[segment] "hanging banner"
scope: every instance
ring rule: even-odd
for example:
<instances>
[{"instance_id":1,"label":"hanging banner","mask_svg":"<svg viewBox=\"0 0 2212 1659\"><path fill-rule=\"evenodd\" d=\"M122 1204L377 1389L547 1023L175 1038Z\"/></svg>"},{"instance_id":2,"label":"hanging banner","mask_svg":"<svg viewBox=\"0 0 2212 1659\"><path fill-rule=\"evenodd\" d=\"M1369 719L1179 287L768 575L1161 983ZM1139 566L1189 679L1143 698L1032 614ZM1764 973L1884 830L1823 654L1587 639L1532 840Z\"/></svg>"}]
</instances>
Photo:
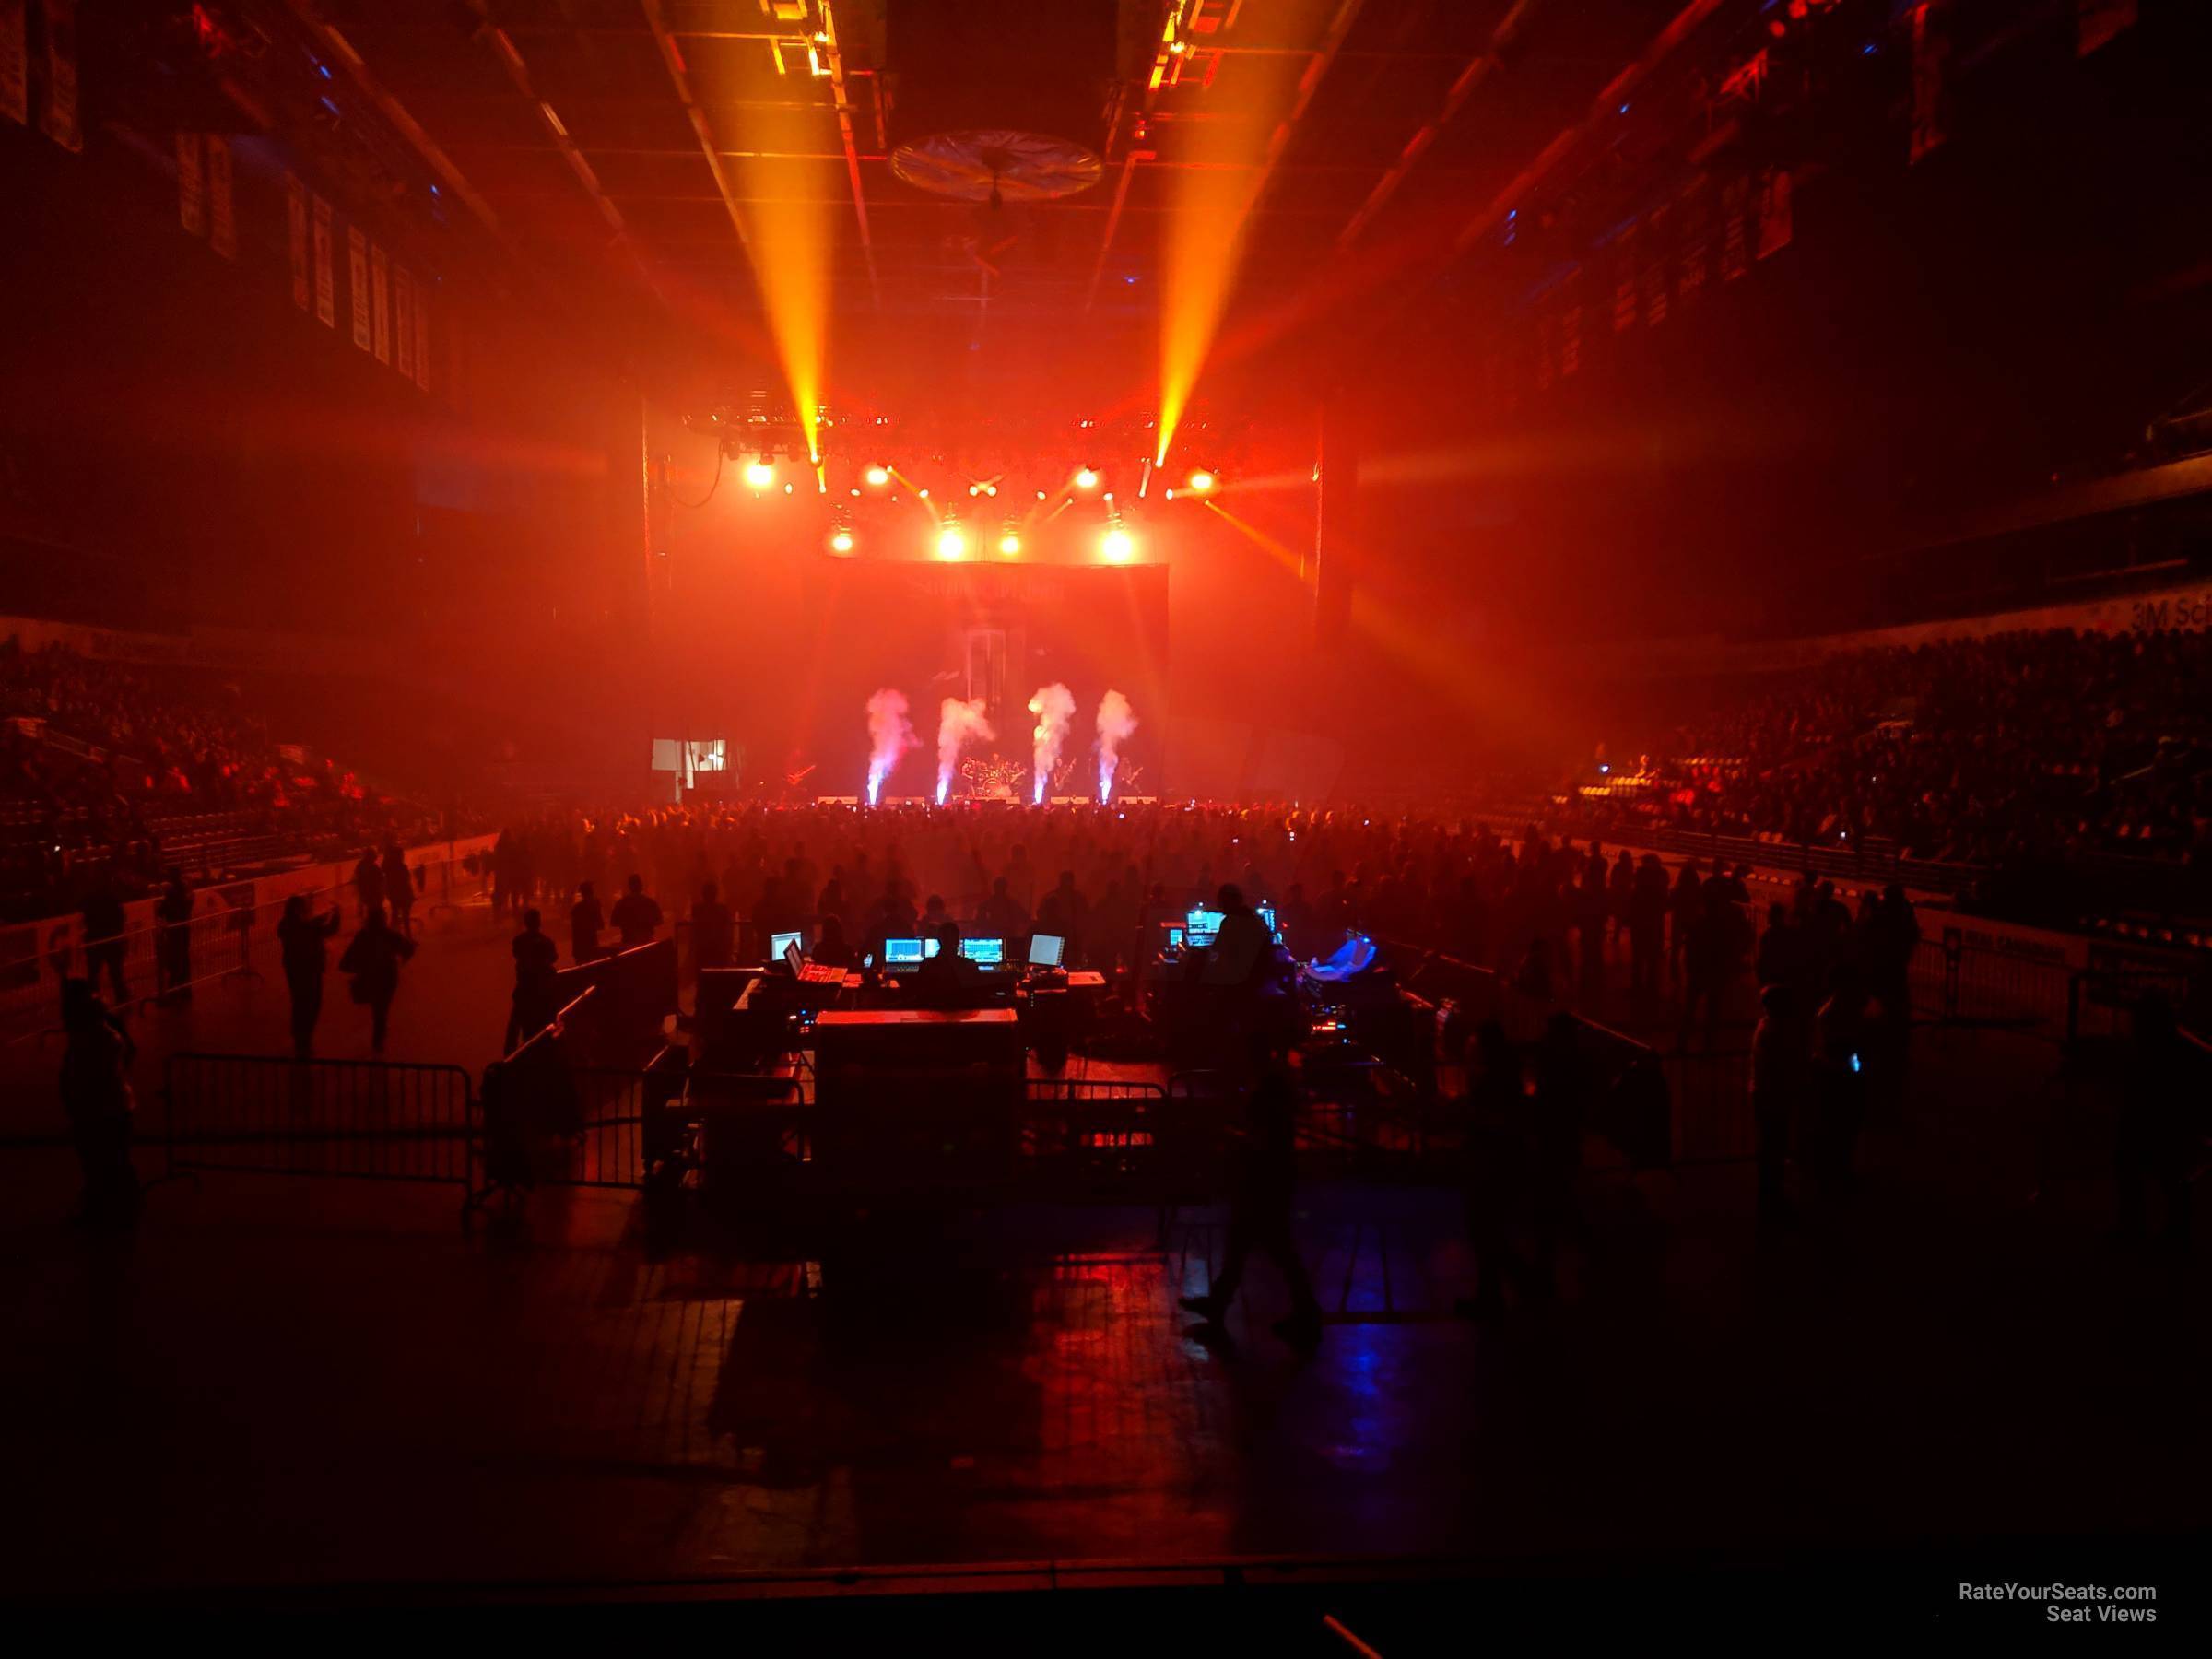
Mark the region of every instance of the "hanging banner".
<instances>
[{"instance_id":1,"label":"hanging banner","mask_svg":"<svg viewBox=\"0 0 2212 1659\"><path fill-rule=\"evenodd\" d=\"M179 132L175 136L180 219L185 232L195 237L204 236L206 229L206 199L202 135L196 133Z\"/></svg>"},{"instance_id":2,"label":"hanging banner","mask_svg":"<svg viewBox=\"0 0 2212 1659\"><path fill-rule=\"evenodd\" d=\"M1910 161L1915 164L1941 145L1945 135L1940 124L1943 63L1947 46L1931 17L1935 0L1924 0L1911 11L1912 86Z\"/></svg>"},{"instance_id":3,"label":"hanging banner","mask_svg":"<svg viewBox=\"0 0 2212 1659\"><path fill-rule=\"evenodd\" d=\"M0 0L0 115L24 124L29 120L29 70L27 20L27 0Z\"/></svg>"},{"instance_id":4,"label":"hanging banner","mask_svg":"<svg viewBox=\"0 0 2212 1659\"><path fill-rule=\"evenodd\" d=\"M312 203L312 233L315 276L315 306L317 317L324 325L335 327L335 305L333 239L333 210L330 203L317 194Z\"/></svg>"},{"instance_id":5,"label":"hanging banner","mask_svg":"<svg viewBox=\"0 0 2212 1659\"><path fill-rule=\"evenodd\" d=\"M429 388L429 288L426 283L416 287L414 311L414 379L418 388L427 393Z\"/></svg>"},{"instance_id":6,"label":"hanging banner","mask_svg":"<svg viewBox=\"0 0 2212 1659\"><path fill-rule=\"evenodd\" d=\"M2106 44L2137 21L2138 0L2078 0L2077 15L2077 56L2086 56Z\"/></svg>"},{"instance_id":7,"label":"hanging banner","mask_svg":"<svg viewBox=\"0 0 2212 1659\"><path fill-rule=\"evenodd\" d=\"M367 238L358 226L348 226L349 283L352 342L359 348L368 352L371 346Z\"/></svg>"},{"instance_id":8,"label":"hanging banner","mask_svg":"<svg viewBox=\"0 0 2212 1659\"><path fill-rule=\"evenodd\" d=\"M1581 338L1583 310L1580 296L1580 273L1569 278L1564 288L1564 302L1559 319L1559 373L1562 379L1573 376L1580 367Z\"/></svg>"},{"instance_id":9,"label":"hanging banner","mask_svg":"<svg viewBox=\"0 0 2212 1659\"><path fill-rule=\"evenodd\" d=\"M371 253L373 353L380 363L389 364L391 360L391 340L388 255L381 245L372 244Z\"/></svg>"},{"instance_id":10,"label":"hanging banner","mask_svg":"<svg viewBox=\"0 0 2212 1659\"><path fill-rule=\"evenodd\" d=\"M1669 284L1668 252L1665 245L1653 245L1663 220L1664 210L1655 210L1646 221L1647 261L1641 274L1644 321L1648 327L1656 327L1665 323L1669 313Z\"/></svg>"},{"instance_id":11,"label":"hanging banner","mask_svg":"<svg viewBox=\"0 0 2212 1659\"><path fill-rule=\"evenodd\" d=\"M398 267L394 274L395 324L395 366L402 378L412 379L414 372L414 297L412 278L406 267Z\"/></svg>"},{"instance_id":12,"label":"hanging banner","mask_svg":"<svg viewBox=\"0 0 2212 1659\"><path fill-rule=\"evenodd\" d=\"M210 249L225 259L235 259L237 250L232 157L227 135L212 135L207 137L206 157L208 194Z\"/></svg>"},{"instance_id":13,"label":"hanging banner","mask_svg":"<svg viewBox=\"0 0 2212 1659\"><path fill-rule=\"evenodd\" d=\"M1760 176L1758 194L1759 226L1757 257L1763 260L1788 245L1794 233L1791 196L1791 174L1787 168L1773 167L1765 170Z\"/></svg>"},{"instance_id":14,"label":"hanging banner","mask_svg":"<svg viewBox=\"0 0 2212 1659\"><path fill-rule=\"evenodd\" d=\"M306 310L310 302L308 209L306 190L299 178L287 174L288 210L293 298L296 308Z\"/></svg>"},{"instance_id":15,"label":"hanging banner","mask_svg":"<svg viewBox=\"0 0 2212 1659\"><path fill-rule=\"evenodd\" d=\"M1633 326L1639 311L1635 276L1633 228L1621 238L1617 250L1613 302L1613 329L1616 334L1623 333Z\"/></svg>"},{"instance_id":16,"label":"hanging banner","mask_svg":"<svg viewBox=\"0 0 2212 1659\"><path fill-rule=\"evenodd\" d=\"M41 127L51 139L72 153L83 150L79 111L75 0L43 0L47 67L46 98Z\"/></svg>"},{"instance_id":17,"label":"hanging banner","mask_svg":"<svg viewBox=\"0 0 2212 1659\"><path fill-rule=\"evenodd\" d=\"M1740 176L1728 182L1723 188L1723 232L1720 255L1720 272L1723 282L1731 281L1743 276L1748 265L1746 222L1749 188L1748 180Z\"/></svg>"}]
</instances>

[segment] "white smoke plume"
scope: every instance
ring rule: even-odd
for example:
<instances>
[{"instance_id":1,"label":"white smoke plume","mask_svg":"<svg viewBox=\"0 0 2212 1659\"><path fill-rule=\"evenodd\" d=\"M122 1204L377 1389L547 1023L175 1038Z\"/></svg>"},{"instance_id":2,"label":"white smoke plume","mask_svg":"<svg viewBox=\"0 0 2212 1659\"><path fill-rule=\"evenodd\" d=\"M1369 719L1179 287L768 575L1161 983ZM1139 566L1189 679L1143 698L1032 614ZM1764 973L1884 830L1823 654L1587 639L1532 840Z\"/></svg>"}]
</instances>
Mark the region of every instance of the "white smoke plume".
<instances>
[{"instance_id":1,"label":"white smoke plume","mask_svg":"<svg viewBox=\"0 0 2212 1659\"><path fill-rule=\"evenodd\" d=\"M1138 724L1128 699L1117 690L1110 689L1102 697L1097 714L1099 775L1099 799L1101 805L1109 802L1112 783L1118 766L1120 746L1137 729Z\"/></svg>"},{"instance_id":2,"label":"white smoke plume","mask_svg":"<svg viewBox=\"0 0 2212 1659\"><path fill-rule=\"evenodd\" d=\"M871 747L867 782L867 801L871 806L877 803L882 785L900 757L916 743L908 716L909 702L903 693L892 688L881 688L867 700L866 709Z\"/></svg>"},{"instance_id":3,"label":"white smoke plume","mask_svg":"<svg viewBox=\"0 0 2212 1659\"><path fill-rule=\"evenodd\" d=\"M1033 732L1033 803L1043 803L1075 713L1076 699L1065 685L1055 682L1038 690L1029 702L1028 709L1038 717Z\"/></svg>"},{"instance_id":4,"label":"white smoke plume","mask_svg":"<svg viewBox=\"0 0 2212 1659\"><path fill-rule=\"evenodd\" d=\"M994 740L995 731L986 717L986 701L980 698L966 701L949 697L943 700L937 743L938 762L935 800L941 806L947 800L960 749L971 742Z\"/></svg>"}]
</instances>

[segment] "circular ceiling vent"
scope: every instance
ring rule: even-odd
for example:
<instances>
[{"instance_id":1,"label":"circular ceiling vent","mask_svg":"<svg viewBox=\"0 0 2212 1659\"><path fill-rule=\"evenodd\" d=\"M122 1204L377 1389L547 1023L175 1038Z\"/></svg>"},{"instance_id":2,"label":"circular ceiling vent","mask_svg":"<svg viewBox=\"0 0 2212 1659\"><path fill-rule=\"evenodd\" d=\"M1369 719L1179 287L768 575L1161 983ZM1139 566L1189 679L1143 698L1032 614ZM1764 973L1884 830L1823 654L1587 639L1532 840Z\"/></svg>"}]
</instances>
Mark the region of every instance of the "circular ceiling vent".
<instances>
[{"instance_id":1,"label":"circular ceiling vent","mask_svg":"<svg viewBox=\"0 0 2212 1659\"><path fill-rule=\"evenodd\" d=\"M1063 198L1088 189L1099 182L1104 167L1100 157L1079 142L1036 133L989 128L935 133L898 146L889 163L897 176L918 188L964 200L1022 203Z\"/></svg>"}]
</instances>

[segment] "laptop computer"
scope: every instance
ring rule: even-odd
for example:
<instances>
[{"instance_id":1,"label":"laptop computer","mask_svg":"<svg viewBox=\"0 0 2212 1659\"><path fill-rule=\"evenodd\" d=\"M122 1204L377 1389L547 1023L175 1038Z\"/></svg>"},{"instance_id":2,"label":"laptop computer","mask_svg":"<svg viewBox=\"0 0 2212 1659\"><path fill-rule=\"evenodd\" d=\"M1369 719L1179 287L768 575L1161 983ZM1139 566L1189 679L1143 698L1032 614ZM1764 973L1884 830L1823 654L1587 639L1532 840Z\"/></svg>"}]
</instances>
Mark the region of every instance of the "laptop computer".
<instances>
[{"instance_id":1,"label":"laptop computer","mask_svg":"<svg viewBox=\"0 0 2212 1659\"><path fill-rule=\"evenodd\" d=\"M1058 968L1062 966L1065 941L1063 936L1037 933L1030 937L1028 965L1037 968Z\"/></svg>"}]
</instances>

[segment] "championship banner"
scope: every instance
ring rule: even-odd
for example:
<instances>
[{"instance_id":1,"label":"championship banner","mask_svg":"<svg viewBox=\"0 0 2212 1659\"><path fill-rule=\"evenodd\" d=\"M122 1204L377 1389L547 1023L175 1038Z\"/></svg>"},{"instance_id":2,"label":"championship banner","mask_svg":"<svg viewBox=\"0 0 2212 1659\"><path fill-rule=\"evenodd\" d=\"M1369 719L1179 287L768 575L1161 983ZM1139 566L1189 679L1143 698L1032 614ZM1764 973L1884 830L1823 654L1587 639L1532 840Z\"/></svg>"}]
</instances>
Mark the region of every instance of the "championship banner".
<instances>
[{"instance_id":1,"label":"championship banner","mask_svg":"<svg viewBox=\"0 0 2212 1659\"><path fill-rule=\"evenodd\" d=\"M0 0L0 115L26 124L29 117L29 72L27 18L27 0Z\"/></svg>"},{"instance_id":2,"label":"championship banner","mask_svg":"<svg viewBox=\"0 0 2212 1659\"><path fill-rule=\"evenodd\" d=\"M335 328L335 277L333 261L333 210L330 203L317 194L312 203L312 232L315 275L315 309L318 319L325 325Z\"/></svg>"},{"instance_id":3,"label":"championship banner","mask_svg":"<svg viewBox=\"0 0 2212 1659\"><path fill-rule=\"evenodd\" d=\"M1947 50L1940 31L1932 27L1933 0L1923 0L1912 9L1912 116L1910 162L1916 163L1940 146L1945 136L1940 123L1943 62Z\"/></svg>"},{"instance_id":4,"label":"championship banner","mask_svg":"<svg viewBox=\"0 0 2212 1659\"><path fill-rule=\"evenodd\" d=\"M2077 16L2077 56L2086 56L2098 50L2137 21L2138 0L2078 0Z\"/></svg>"},{"instance_id":5,"label":"championship banner","mask_svg":"<svg viewBox=\"0 0 2212 1659\"><path fill-rule=\"evenodd\" d=\"M1621 237L1616 254L1616 268L1613 300L1613 329L1616 334L1624 333L1633 326L1638 313L1638 305L1633 251L1634 227Z\"/></svg>"},{"instance_id":6,"label":"championship banner","mask_svg":"<svg viewBox=\"0 0 2212 1659\"><path fill-rule=\"evenodd\" d=\"M71 152L82 151L76 33L76 0L43 0L47 67L47 96L41 122L42 129L51 139Z\"/></svg>"},{"instance_id":7,"label":"championship banner","mask_svg":"<svg viewBox=\"0 0 2212 1659\"><path fill-rule=\"evenodd\" d=\"M202 135L196 133L179 132L175 138L178 180L180 220L185 232L196 238L205 235L206 228L206 199Z\"/></svg>"},{"instance_id":8,"label":"championship banner","mask_svg":"<svg viewBox=\"0 0 2212 1659\"><path fill-rule=\"evenodd\" d=\"M395 366L402 378L412 379L414 372L414 297L412 276L405 266L394 271L394 288L395 321Z\"/></svg>"},{"instance_id":9,"label":"championship banner","mask_svg":"<svg viewBox=\"0 0 2212 1659\"><path fill-rule=\"evenodd\" d=\"M1759 179L1758 192L1758 210L1759 227L1757 257L1762 260L1788 246L1794 234L1791 192L1791 173L1787 168L1773 167L1764 170Z\"/></svg>"},{"instance_id":10,"label":"championship banner","mask_svg":"<svg viewBox=\"0 0 2212 1659\"><path fill-rule=\"evenodd\" d=\"M349 268L352 342L359 348L368 352L371 346L371 333L367 238L358 226L348 226Z\"/></svg>"},{"instance_id":11,"label":"championship banner","mask_svg":"<svg viewBox=\"0 0 2212 1659\"><path fill-rule=\"evenodd\" d=\"M297 176L287 175L288 211L293 299L296 307L304 311L310 303L308 213L306 190Z\"/></svg>"},{"instance_id":12,"label":"championship banner","mask_svg":"<svg viewBox=\"0 0 2212 1659\"><path fill-rule=\"evenodd\" d=\"M1720 256L1720 275L1724 282L1736 280L1747 270L1747 218L1749 191L1748 179L1739 176L1729 181L1723 188L1723 234Z\"/></svg>"},{"instance_id":13,"label":"championship banner","mask_svg":"<svg viewBox=\"0 0 2212 1659\"><path fill-rule=\"evenodd\" d=\"M232 158L228 136L213 134L206 138L206 157L209 213L209 240L211 248L220 258L235 259L237 249Z\"/></svg>"},{"instance_id":14,"label":"championship banner","mask_svg":"<svg viewBox=\"0 0 2212 1659\"><path fill-rule=\"evenodd\" d=\"M391 361L391 330L388 255L380 244L372 244L371 252L373 353L379 362L388 365Z\"/></svg>"},{"instance_id":15,"label":"championship banner","mask_svg":"<svg viewBox=\"0 0 2212 1659\"><path fill-rule=\"evenodd\" d=\"M429 290L427 285L418 285L416 290L414 315L414 378L418 389L426 393L429 390Z\"/></svg>"}]
</instances>

